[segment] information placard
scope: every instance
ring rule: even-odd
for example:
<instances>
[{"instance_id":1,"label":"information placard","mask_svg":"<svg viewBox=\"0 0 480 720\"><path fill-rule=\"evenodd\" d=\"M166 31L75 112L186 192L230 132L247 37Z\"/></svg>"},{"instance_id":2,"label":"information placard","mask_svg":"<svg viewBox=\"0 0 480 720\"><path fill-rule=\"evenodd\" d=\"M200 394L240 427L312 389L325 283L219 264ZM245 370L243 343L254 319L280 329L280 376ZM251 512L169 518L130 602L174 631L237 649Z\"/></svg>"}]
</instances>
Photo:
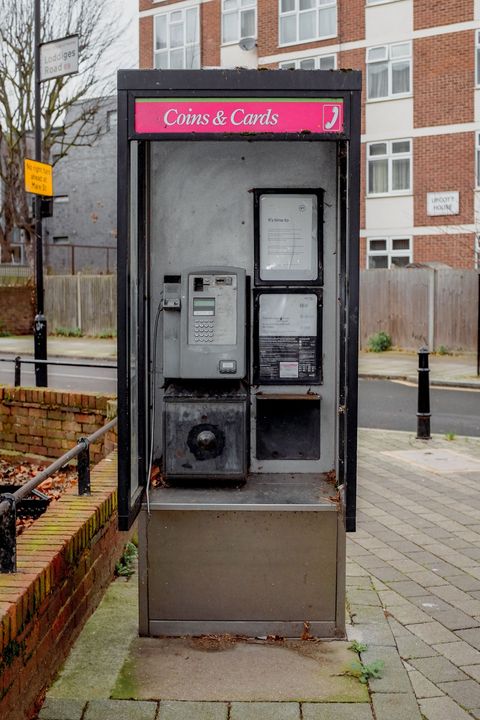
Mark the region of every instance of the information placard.
<instances>
[{"instance_id":1,"label":"information placard","mask_svg":"<svg viewBox=\"0 0 480 720\"><path fill-rule=\"evenodd\" d=\"M277 289L256 291L255 307L255 381L261 384L302 384L317 383L321 381L321 290L301 290L285 291Z\"/></svg>"},{"instance_id":2,"label":"information placard","mask_svg":"<svg viewBox=\"0 0 480 720\"><path fill-rule=\"evenodd\" d=\"M321 284L321 231L323 223L323 190L256 189L254 207L255 255L255 281L257 285L276 285L284 283L300 285Z\"/></svg>"}]
</instances>

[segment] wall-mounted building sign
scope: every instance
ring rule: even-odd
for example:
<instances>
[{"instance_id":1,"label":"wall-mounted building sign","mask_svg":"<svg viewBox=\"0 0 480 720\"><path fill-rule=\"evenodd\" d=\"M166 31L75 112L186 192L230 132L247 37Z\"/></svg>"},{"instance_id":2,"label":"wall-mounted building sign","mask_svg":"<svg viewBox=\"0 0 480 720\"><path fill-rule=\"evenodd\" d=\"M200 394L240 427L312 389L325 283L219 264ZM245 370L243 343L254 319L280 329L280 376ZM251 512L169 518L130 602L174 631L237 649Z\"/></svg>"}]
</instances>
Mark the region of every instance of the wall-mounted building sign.
<instances>
[{"instance_id":1,"label":"wall-mounted building sign","mask_svg":"<svg viewBox=\"0 0 480 720\"><path fill-rule=\"evenodd\" d=\"M157 133L179 134L206 133L302 133L341 133L344 129L343 99L299 99L295 98L283 99L205 98L201 99L189 98L142 98L135 101L135 131L140 134Z\"/></svg>"},{"instance_id":2,"label":"wall-mounted building sign","mask_svg":"<svg viewBox=\"0 0 480 720\"><path fill-rule=\"evenodd\" d=\"M455 215L459 214L459 191L447 191L445 192L437 192L427 193L427 216L438 216Z\"/></svg>"},{"instance_id":3,"label":"wall-mounted building sign","mask_svg":"<svg viewBox=\"0 0 480 720\"><path fill-rule=\"evenodd\" d=\"M43 81L58 77L65 75L73 74L78 72L78 35L72 35L64 38L41 44L40 49L40 80Z\"/></svg>"}]
</instances>

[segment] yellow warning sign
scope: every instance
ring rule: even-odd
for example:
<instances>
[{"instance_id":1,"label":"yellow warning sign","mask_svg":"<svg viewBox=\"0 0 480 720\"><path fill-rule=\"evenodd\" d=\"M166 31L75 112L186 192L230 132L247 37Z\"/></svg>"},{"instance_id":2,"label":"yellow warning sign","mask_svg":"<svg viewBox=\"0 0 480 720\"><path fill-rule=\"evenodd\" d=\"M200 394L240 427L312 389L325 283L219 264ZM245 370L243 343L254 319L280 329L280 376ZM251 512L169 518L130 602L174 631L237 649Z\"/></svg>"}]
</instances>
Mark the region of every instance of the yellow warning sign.
<instances>
[{"instance_id":1,"label":"yellow warning sign","mask_svg":"<svg viewBox=\"0 0 480 720\"><path fill-rule=\"evenodd\" d=\"M36 161L29 159L24 159L24 166L25 188L27 192L45 196L53 196L53 167L46 163Z\"/></svg>"}]
</instances>

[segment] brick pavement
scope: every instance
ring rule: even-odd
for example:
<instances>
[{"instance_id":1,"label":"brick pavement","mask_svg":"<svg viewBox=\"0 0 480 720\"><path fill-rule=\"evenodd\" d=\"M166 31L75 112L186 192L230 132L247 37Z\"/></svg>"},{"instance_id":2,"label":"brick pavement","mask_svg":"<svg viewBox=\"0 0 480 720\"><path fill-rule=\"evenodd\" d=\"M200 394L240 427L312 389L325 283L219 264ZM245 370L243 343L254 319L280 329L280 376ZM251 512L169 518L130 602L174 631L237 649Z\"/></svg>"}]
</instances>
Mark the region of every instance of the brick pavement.
<instances>
[{"instance_id":1,"label":"brick pavement","mask_svg":"<svg viewBox=\"0 0 480 720\"><path fill-rule=\"evenodd\" d=\"M451 442L438 437L429 442L416 441L411 434L363 429L360 435L358 504L358 532L348 537L347 600L350 622L347 635L369 646L361 655L365 664L378 660L384 661L383 677L369 682L371 703L269 703L227 702L212 703L112 701L107 699L82 702L48 698L40 716L41 720L160 720L326 720L458 720L480 717L480 470L462 471L462 460L466 457L480 462L480 439L458 438ZM420 464L446 452L452 456L448 471L428 470ZM416 465L389 452L427 450L428 455L416 459Z\"/></svg>"},{"instance_id":2,"label":"brick pavement","mask_svg":"<svg viewBox=\"0 0 480 720\"><path fill-rule=\"evenodd\" d=\"M480 715L480 471L461 471L461 458L466 456L480 460L480 439L459 438L451 442L439 437L429 442L416 441L410 434L384 431L360 431L358 511L358 532L348 537L348 597L352 623L349 635L368 643L369 649L362 657L364 663L376 658L385 659L384 679L371 681L370 687L377 720L420 717L417 707L427 720L466 720ZM457 472L435 472L391 456L389 451L428 450L432 457L446 450L460 455ZM387 618L387 626L382 624L380 612ZM412 691L417 703L411 705ZM378 625L372 633L373 622Z\"/></svg>"}]
</instances>

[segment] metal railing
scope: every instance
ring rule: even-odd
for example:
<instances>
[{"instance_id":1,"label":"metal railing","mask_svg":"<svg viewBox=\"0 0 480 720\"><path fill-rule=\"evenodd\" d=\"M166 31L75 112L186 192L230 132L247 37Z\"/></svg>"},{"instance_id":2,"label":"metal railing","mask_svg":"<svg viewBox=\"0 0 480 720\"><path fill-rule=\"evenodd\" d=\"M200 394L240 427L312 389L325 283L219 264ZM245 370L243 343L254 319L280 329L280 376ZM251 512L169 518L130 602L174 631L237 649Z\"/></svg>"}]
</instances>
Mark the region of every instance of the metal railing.
<instances>
[{"instance_id":1,"label":"metal railing","mask_svg":"<svg viewBox=\"0 0 480 720\"><path fill-rule=\"evenodd\" d=\"M35 369L39 366L46 365L73 367L102 368L117 369L117 364L102 364L97 362L93 363L93 362L58 360L26 359L19 356L12 358L0 358L0 362L14 362L14 386L18 388L21 384L21 370L22 364L29 365L35 365Z\"/></svg>"},{"instance_id":2,"label":"metal railing","mask_svg":"<svg viewBox=\"0 0 480 720\"><path fill-rule=\"evenodd\" d=\"M0 496L0 573L16 573L16 507L19 502L30 494L40 484L75 458L77 458L78 490L78 496L91 495L90 476L90 446L117 425L117 418L115 418L89 436L80 438L75 447L68 451L63 455L13 493L5 493Z\"/></svg>"}]
</instances>

